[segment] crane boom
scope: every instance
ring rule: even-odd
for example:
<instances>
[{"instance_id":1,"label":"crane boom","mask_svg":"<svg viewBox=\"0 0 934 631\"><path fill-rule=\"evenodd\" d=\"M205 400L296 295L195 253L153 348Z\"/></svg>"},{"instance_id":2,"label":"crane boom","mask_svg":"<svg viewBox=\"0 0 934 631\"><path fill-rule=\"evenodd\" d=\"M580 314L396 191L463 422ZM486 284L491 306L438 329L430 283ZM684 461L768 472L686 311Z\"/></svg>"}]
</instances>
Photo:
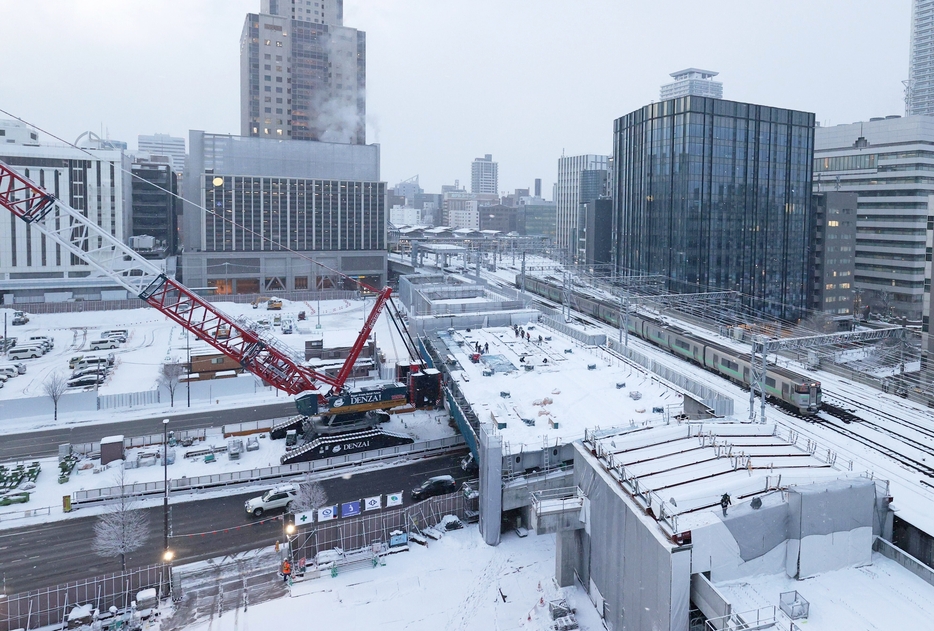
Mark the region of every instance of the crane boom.
<instances>
[{"instance_id":1,"label":"crane boom","mask_svg":"<svg viewBox=\"0 0 934 631\"><path fill-rule=\"evenodd\" d=\"M302 358L273 336L255 329L247 322L233 319L180 283L167 277L163 271L76 210L0 162L0 204L76 257L81 259L222 353L238 361L243 367L273 386L292 395L318 390L318 381L331 386L331 394L340 393L391 291L388 287L382 290L347 359L336 378L301 365ZM326 402L324 394L318 391L319 400Z\"/></svg>"}]
</instances>

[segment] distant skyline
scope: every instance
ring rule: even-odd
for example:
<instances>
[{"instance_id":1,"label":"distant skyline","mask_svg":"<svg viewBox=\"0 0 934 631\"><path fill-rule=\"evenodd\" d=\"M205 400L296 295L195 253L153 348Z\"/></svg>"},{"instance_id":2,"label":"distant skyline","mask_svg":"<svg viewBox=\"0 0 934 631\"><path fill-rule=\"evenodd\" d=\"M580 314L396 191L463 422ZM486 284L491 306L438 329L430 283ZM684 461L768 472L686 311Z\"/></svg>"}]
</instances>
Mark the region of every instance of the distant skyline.
<instances>
[{"instance_id":1,"label":"distant skyline","mask_svg":"<svg viewBox=\"0 0 934 631\"><path fill-rule=\"evenodd\" d=\"M425 191L439 193L442 183L469 186L472 159L491 152L498 163L501 191L533 187L535 177L543 178L543 196L550 198L560 155L611 154L613 120L655 100L671 72L694 66L717 71L727 99L812 111L821 124L849 123L904 112L902 81L908 77L911 0L785 0L779 3L722 0L651 3L587 0L570 3L550 0L345 0L344 23L367 33L367 142L381 144L381 176L391 185L417 174ZM155 2L44 0L18 4L7 0L0 23L0 50L7 62L0 76L0 107L71 142L87 129L136 145L138 134L166 133L187 138L189 129L239 134L239 39L245 14L259 11L261 0L162 0Z\"/></svg>"}]
</instances>

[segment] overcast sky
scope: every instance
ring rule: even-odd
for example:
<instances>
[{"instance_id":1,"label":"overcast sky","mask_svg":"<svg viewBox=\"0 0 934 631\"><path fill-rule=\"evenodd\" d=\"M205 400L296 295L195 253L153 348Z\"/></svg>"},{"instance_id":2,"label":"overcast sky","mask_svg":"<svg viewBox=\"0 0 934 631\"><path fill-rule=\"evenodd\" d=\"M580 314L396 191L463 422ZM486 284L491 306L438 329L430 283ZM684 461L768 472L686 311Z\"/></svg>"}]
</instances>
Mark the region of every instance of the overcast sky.
<instances>
[{"instance_id":1,"label":"overcast sky","mask_svg":"<svg viewBox=\"0 0 934 631\"><path fill-rule=\"evenodd\" d=\"M391 184L416 175L429 193L457 179L469 188L470 162L489 152L499 164L501 191L531 187L535 177L542 177L548 199L561 154L611 153L613 120L656 99L670 72L693 66L719 72L727 99L813 111L822 124L839 124L905 112L901 81L907 78L911 0L345 0L345 24L367 32L367 142L381 144L382 178ZM137 135L161 132L187 138L189 129L239 134L239 39L246 12L258 12L261 0L29 0L0 0L0 107L71 142L85 130L102 131L135 147Z\"/></svg>"}]
</instances>

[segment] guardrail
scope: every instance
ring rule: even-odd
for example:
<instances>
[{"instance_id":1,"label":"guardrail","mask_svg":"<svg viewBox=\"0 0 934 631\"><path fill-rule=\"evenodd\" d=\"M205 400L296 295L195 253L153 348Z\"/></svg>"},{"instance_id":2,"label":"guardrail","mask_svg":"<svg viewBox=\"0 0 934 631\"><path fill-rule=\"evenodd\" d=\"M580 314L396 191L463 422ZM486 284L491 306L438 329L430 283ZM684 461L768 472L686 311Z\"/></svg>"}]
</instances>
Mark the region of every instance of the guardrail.
<instances>
[{"instance_id":1,"label":"guardrail","mask_svg":"<svg viewBox=\"0 0 934 631\"><path fill-rule=\"evenodd\" d=\"M465 444L463 436L456 436L356 453L321 460L189 478L171 479L169 483L169 493L181 493L213 488L267 481L276 481L316 472L393 457L413 455L422 455L448 450ZM149 495L160 495L164 493L164 481L153 482L75 491L72 495L72 505L92 504L122 497L143 497Z\"/></svg>"},{"instance_id":2,"label":"guardrail","mask_svg":"<svg viewBox=\"0 0 934 631\"><path fill-rule=\"evenodd\" d=\"M8 521L42 515L51 515L51 507L39 507L41 508L27 509L23 509L11 512L0 513L0 522Z\"/></svg>"}]
</instances>

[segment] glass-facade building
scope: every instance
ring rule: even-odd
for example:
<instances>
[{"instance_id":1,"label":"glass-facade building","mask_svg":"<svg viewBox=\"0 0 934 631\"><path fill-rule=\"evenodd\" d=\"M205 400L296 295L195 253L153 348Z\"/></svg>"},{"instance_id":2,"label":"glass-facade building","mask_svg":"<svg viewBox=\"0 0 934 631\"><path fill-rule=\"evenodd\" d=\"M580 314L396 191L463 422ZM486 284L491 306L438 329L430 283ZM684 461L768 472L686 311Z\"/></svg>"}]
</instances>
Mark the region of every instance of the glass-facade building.
<instances>
[{"instance_id":1,"label":"glass-facade building","mask_svg":"<svg viewBox=\"0 0 934 631\"><path fill-rule=\"evenodd\" d=\"M615 262L620 271L666 276L669 291L676 293L734 290L740 292L746 306L792 322L802 317L808 302L811 183L815 117L813 113L693 96L651 104L614 121Z\"/></svg>"}]
</instances>

